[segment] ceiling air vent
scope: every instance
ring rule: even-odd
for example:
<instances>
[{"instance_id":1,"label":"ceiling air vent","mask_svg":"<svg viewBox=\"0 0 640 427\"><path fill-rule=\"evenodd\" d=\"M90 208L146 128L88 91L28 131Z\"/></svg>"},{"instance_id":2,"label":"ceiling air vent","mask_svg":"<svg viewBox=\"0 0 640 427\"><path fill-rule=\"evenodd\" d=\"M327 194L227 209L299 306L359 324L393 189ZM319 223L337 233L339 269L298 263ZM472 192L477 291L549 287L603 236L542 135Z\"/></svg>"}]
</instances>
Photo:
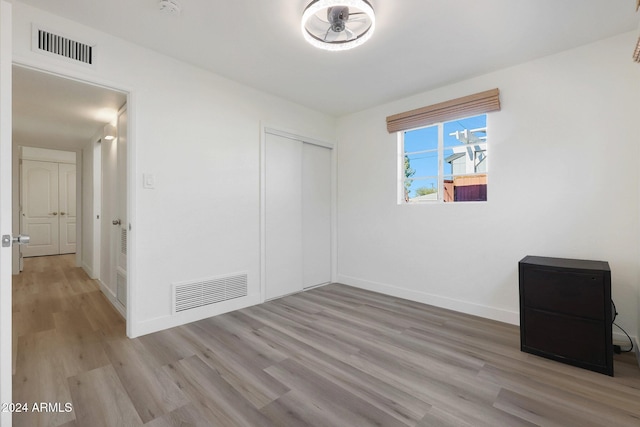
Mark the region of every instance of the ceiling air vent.
<instances>
[{"instance_id":1,"label":"ceiling air vent","mask_svg":"<svg viewBox=\"0 0 640 427\"><path fill-rule=\"evenodd\" d=\"M84 43L38 28L33 27L34 38L33 49L41 53L46 53L66 58L73 61L92 66L95 61L95 47L91 45Z\"/></svg>"},{"instance_id":2,"label":"ceiling air vent","mask_svg":"<svg viewBox=\"0 0 640 427\"><path fill-rule=\"evenodd\" d=\"M173 307L174 313L209 305L236 298L247 296L247 273L206 279L199 281L186 283L174 284Z\"/></svg>"}]
</instances>

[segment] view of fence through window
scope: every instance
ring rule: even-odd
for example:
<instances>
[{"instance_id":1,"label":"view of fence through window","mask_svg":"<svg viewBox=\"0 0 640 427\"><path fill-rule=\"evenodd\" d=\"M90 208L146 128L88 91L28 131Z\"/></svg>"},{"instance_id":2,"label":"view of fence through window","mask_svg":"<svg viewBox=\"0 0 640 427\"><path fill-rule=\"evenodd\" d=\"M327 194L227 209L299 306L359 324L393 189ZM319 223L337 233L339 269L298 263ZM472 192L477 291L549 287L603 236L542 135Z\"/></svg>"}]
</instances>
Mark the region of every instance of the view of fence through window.
<instances>
[{"instance_id":1,"label":"view of fence through window","mask_svg":"<svg viewBox=\"0 0 640 427\"><path fill-rule=\"evenodd\" d=\"M405 203L483 201L487 201L487 137L486 114L478 116L441 123L426 127L402 132L399 142L402 146L400 152L402 157L399 161L399 166L404 173L402 177L401 198Z\"/></svg>"}]
</instances>

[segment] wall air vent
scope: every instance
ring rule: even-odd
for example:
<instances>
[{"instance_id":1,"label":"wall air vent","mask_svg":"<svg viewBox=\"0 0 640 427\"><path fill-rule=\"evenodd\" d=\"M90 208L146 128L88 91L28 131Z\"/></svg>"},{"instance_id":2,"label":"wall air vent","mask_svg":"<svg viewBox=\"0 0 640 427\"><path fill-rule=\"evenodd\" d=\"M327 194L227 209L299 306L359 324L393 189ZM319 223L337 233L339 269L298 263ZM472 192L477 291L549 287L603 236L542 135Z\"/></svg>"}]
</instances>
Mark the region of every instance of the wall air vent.
<instances>
[{"instance_id":1,"label":"wall air vent","mask_svg":"<svg viewBox=\"0 0 640 427\"><path fill-rule=\"evenodd\" d=\"M127 254L127 229L122 227L121 232L121 241L120 248L122 256Z\"/></svg>"},{"instance_id":2,"label":"wall air vent","mask_svg":"<svg viewBox=\"0 0 640 427\"><path fill-rule=\"evenodd\" d=\"M236 298L247 296L247 273L241 274L212 278L194 282L175 284L173 286L173 309L174 313L178 313L187 310L209 305Z\"/></svg>"},{"instance_id":3,"label":"wall air vent","mask_svg":"<svg viewBox=\"0 0 640 427\"><path fill-rule=\"evenodd\" d=\"M34 26L33 31L33 43L32 47L34 51L54 55L65 58L71 61L91 66L95 65L95 46L77 41L45 30Z\"/></svg>"}]
</instances>

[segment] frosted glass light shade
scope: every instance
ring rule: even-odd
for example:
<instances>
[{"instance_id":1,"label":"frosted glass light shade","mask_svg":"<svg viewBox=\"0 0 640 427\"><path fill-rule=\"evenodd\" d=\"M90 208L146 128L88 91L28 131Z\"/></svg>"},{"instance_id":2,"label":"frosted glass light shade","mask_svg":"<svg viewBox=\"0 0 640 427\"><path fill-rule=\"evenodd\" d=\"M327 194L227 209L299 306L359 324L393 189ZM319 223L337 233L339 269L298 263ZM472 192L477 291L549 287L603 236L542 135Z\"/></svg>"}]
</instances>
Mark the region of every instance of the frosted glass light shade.
<instances>
[{"instance_id":1,"label":"frosted glass light shade","mask_svg":"<svg viewBox=\"0 0 640 427\"><path fill-rule=\"evenodd\" d=\"M114 125L108 124L104 126L104 139L110 141L108 140L112 140L116 138L116 128Z\"/></svg>"}]
</instances>

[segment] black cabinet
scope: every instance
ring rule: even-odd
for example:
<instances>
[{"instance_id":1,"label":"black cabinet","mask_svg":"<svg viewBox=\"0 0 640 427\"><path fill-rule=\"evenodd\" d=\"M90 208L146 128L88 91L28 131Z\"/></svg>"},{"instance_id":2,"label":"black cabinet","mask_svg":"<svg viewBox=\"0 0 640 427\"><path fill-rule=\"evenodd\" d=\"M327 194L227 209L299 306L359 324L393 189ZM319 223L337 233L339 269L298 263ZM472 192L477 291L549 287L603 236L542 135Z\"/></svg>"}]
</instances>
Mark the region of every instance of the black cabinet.
<instances>
[{"instance_id":1,"label":"black cabinet","mask_svg":"<svg viewBox=\"0 0 640 427\"><path fill-rule=\"evenodd\" d=\"M526 256L519 263L520 311L521 346L522 351L613 376L612 312L611 307L611 274L608 262L531 256Z\"/></svg>"}]
</instances>

